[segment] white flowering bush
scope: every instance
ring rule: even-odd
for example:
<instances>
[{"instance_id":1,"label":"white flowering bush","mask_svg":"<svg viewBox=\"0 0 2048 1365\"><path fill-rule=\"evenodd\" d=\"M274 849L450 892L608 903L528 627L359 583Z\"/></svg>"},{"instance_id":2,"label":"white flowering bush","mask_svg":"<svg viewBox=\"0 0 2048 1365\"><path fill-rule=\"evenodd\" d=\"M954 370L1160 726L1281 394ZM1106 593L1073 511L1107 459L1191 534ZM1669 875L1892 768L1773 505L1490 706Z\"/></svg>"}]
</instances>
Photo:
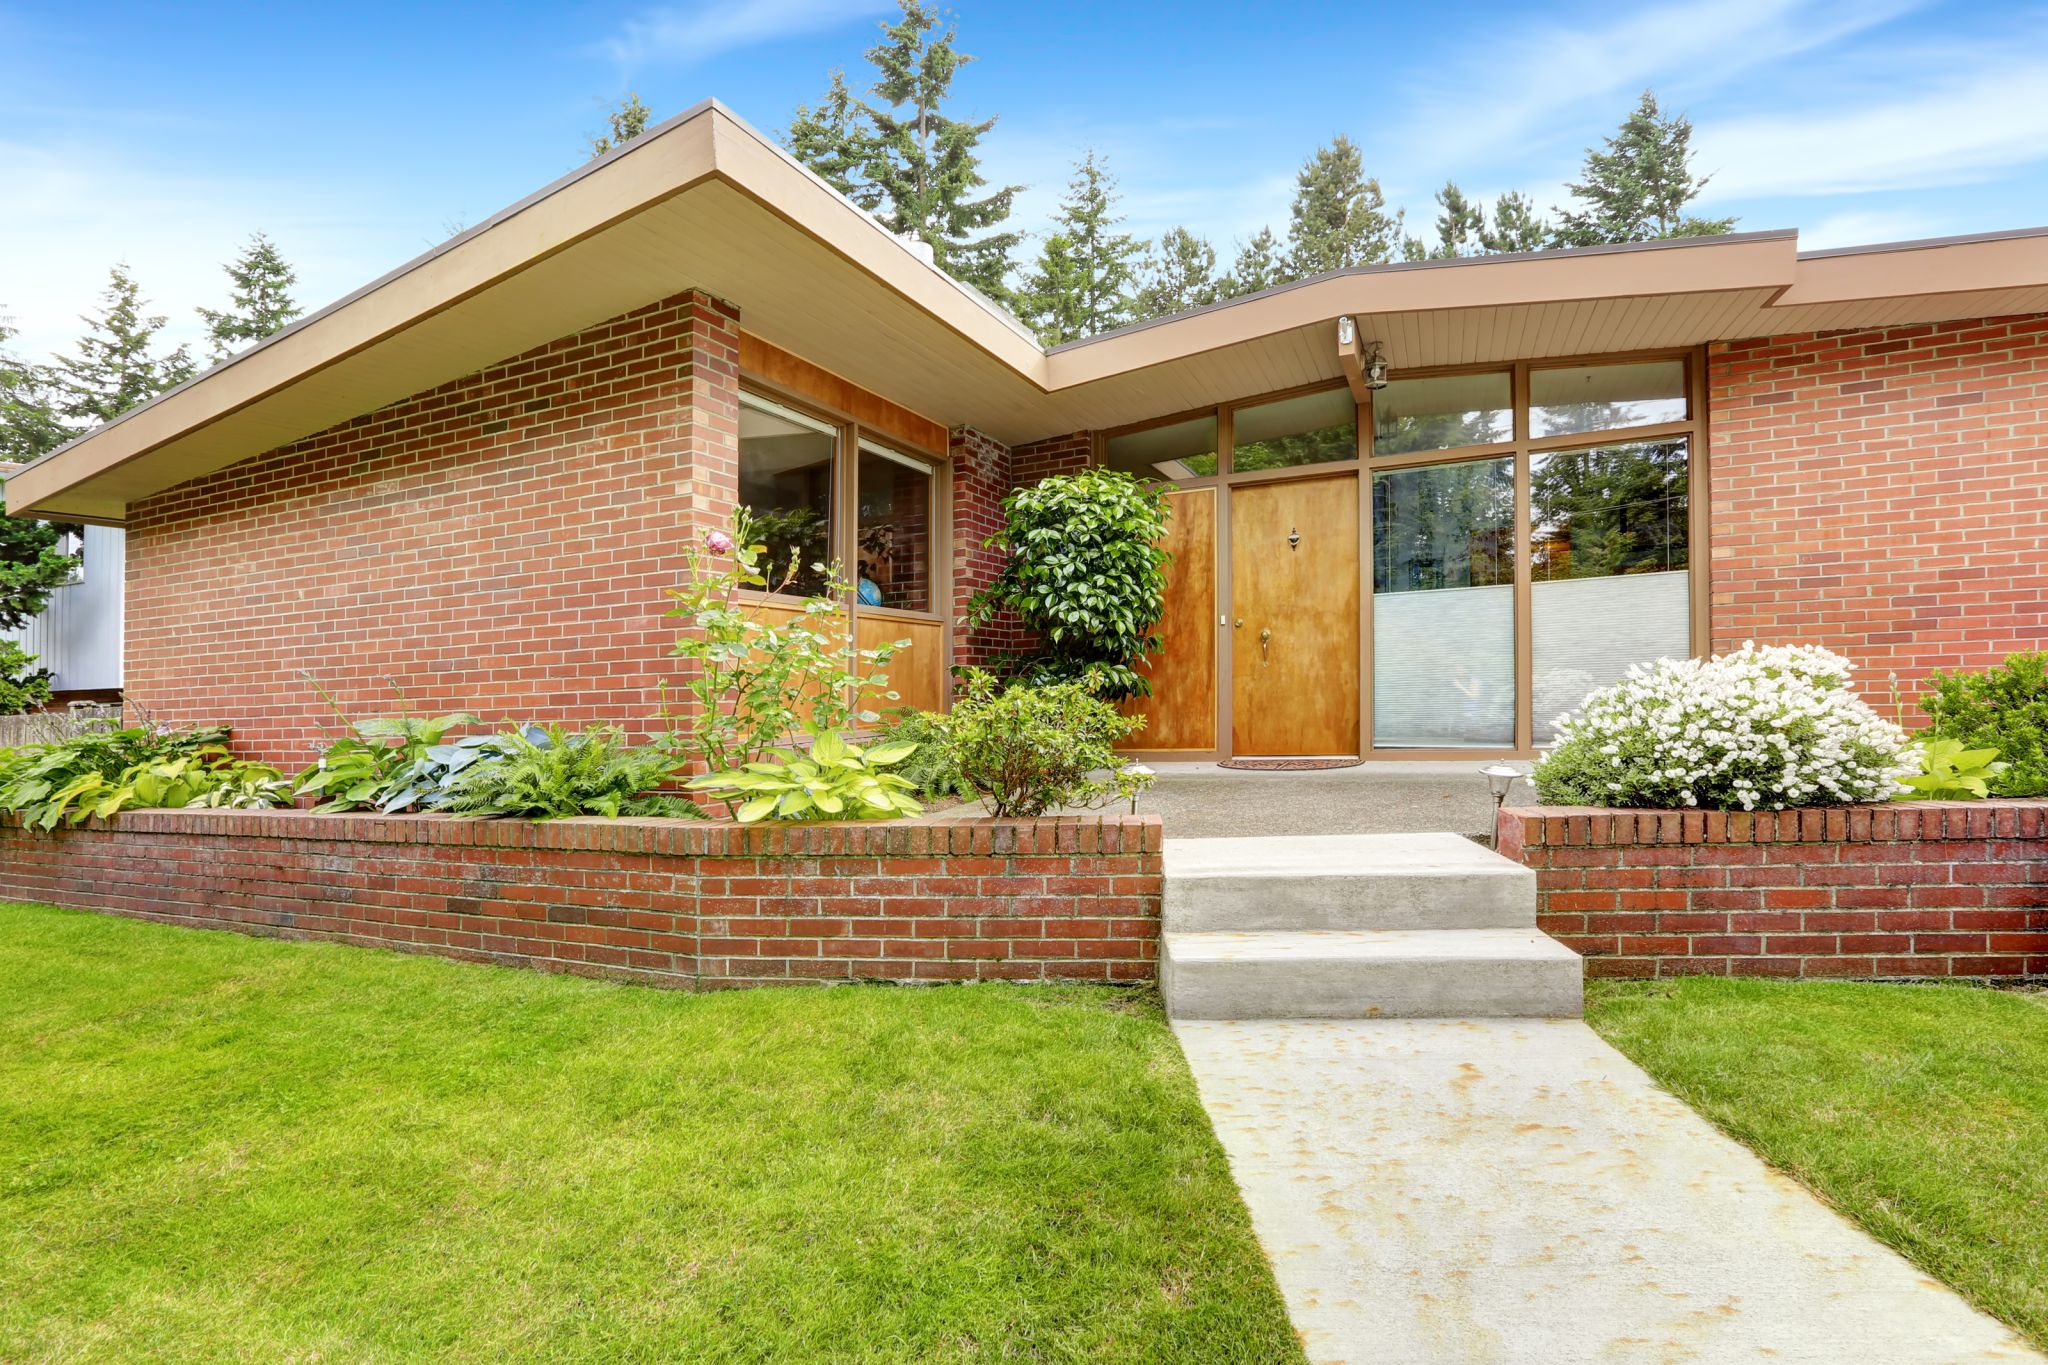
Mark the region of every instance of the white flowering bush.
<instances>
[{"instance_id":1,"label":"white flowering bush","mask_svg":"<svg viewBox=\"0 0 2048 1365\"><path fill-rule=\"evenodd\" d=\"M1768 809L1894 799L1919 766L1905 733L1848 691L1849 661L1818 646L1760 647L1747 642L1739 651L1707 659L1665 660L1633 667L1624 680L1595 692L1557 723L1558 741L1530 775L1543 803L1665 808Z\"/></svg>"}]
</instances>

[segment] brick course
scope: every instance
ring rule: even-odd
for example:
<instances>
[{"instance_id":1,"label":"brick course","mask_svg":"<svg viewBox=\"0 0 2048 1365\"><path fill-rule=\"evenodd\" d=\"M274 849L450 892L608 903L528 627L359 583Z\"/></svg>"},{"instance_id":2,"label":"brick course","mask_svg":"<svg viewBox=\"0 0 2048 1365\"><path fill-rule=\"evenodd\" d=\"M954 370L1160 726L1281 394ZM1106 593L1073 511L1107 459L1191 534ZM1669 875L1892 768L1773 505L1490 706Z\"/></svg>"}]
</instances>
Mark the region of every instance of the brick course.
<instances>
[{"instance_id":1,"label":"brick course","mask_svg":"<svg viewBox=\"0 0 2048 1365\"><path fill-rule=\"evenodd\" d=\"M474 709L489 719L614 722L639 731L658 710L676 624L662 615L691 537L726 520L737 495L737 312L704 293L689 293L649 306L136 504L128 522L126 671L129 698L162 721L233 723L237 751L293 768L310 760L332 718L311 683L327 688L352 715L390 714L400 687L414 710Z\"/></svg>"},{"instance_id":2,"label":"brick course","mask_svg":"<svg viewBox=\"0 0 2048 1365\"><path fill-rule=\"evenodd\" d=\"M1933 668L1984 668L2014 651L2048 643L2048 315L1787 336L1715 344L1709 352L1713 647L1723 651L1744 641L1823 644L1850 657L1867 700L1889 702L1888 674L1897 672L1910 721L1921 684Z\"/></svg>"},{"instance_id":3,"label":"brick course","mask_svg":"<svg viewBox=\"0 0 2048 1365\"><path fill-rule=\"evenodd\" d=\"M43 834L0 823L0 898L53 903L181 925L347 943L695 989L847 979L928 982L993 979L1134 982L1154 976L1161 884L1161 826L1157 817L1056 818L955 823L752 827L662 820L475 821L441 817L320 816L302 812L142 811Z\"/></svg>"},{"instance_id":4,"label":"brick course","mask_svg":"<svg viewBox=\"0 0 2048 1365\"><path fill-rule=\"evenodd\" d=\"M1537 871L1540 928L1585 955L1591 976L1644 977L1701 974L1806 977L2011 977L2048 974L2048 801L1912 802L1785 812L1640 811L1554 807L1503 810L1497 828L1500 851Z\"/></svg>"}]
</instances>

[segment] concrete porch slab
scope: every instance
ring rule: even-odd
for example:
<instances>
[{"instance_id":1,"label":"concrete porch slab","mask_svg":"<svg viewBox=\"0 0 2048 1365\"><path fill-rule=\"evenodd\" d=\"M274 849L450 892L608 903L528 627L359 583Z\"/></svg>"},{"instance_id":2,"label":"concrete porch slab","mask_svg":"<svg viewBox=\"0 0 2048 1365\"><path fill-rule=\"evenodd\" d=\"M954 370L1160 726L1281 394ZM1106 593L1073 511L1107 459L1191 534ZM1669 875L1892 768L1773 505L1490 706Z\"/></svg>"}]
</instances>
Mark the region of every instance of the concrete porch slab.
<instances>
[{"instance_id":1,"label":"concrete porch slab","mask_svg":"<svg viewBox=\"0 0 2048 1365\"><path fill-rule=\"evenodd\" d=\"M1312 1362L1852 1362L1867 1365L2044 1360L2020 1339L1865 1234L1717 1130L1577 1021L1493 1020L1178 1022L1174 1024Z\"/></svg>"}]
</instances>

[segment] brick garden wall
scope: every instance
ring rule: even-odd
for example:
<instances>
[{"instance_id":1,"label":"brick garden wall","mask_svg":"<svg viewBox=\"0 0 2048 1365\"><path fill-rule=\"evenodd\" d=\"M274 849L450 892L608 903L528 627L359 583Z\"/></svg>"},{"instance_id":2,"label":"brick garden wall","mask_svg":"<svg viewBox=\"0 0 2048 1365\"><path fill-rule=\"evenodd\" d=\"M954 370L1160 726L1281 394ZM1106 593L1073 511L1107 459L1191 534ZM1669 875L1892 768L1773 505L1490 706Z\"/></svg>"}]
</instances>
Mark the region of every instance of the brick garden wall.
<instances>
[{"instance_id":1,"label":"brick garden wall","mask_svg":"<svg viewBox=\"0 0 2048 1365\"><path fill-rule=\"evenodd\" d=\"M316 816L302 812L135 811L113 823L39 833L0 823L0 898L53 903L181 925L393 948L456 958L694 988L837 980L932 982L993 979L1134 982L1154 976L1161 886L1161 827L1157 817L1053 818L1023 821L756 828L659 820L476 821L437 817Z\"/></svg>"},{"instance_id":2,"label":"brick garden wall","mask_svg":"<svg viewBox=\"0 0 2048 1365\"><path fill-rule=\"evenodd\" d=\"M1867 700L1888 701L1888 673L1897 672L1912 719L1920 684L1934 667L1984 667L2015 650L2048 646L2048 315L1779 337L1715 344L1709 354L1713 637L1717 651L1744 641L1823 644L1853 659Z\"/></svg>"},{"instance_id":3,"label":"brick garden wall","mask_svg":"<svg viewBox=\"0 0 2048 1365\"><path fill-rule=\"evenodd\" d=\"M1688 974L1800 977L2007 977L2048 974L2048 801L1914 802L1773 813L1619 811L1568 806L1504 810L1498 824L1499 850L1536 870L1540 928L1586 956L1590 976L1646 977Z\"/></svg>"},{"instance_id":4,"label":"brick garden wall","mask_svg":"<svg viewBox=\"0 0 2048 1365\"><path fill-rule=\"evenodd\" d=\"M237 751L294 768L310 760L330 716L306 678L328 687L353 716L396 711L395 681L416 711L475 709L487 718L619 723L638 731L658 709L676 624L661 615L682 567L681 549L700 529L726 521L737 492L737 313L720 301L695 292L657 303L135 505L128 528L126 678L129 698L163 721L234 723Z\"/></svg>"}]
</instances>

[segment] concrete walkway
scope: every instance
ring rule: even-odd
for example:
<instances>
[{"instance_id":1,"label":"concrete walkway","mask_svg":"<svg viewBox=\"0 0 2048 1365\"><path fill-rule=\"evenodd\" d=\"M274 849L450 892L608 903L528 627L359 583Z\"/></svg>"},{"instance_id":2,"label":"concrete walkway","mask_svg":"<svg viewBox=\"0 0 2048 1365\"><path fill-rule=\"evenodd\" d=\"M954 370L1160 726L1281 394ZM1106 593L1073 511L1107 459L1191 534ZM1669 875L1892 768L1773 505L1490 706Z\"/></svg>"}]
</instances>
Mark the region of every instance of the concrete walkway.
<instances>
[{"instance_id":1,"label":"concrete walkway","mask_svg":"<svg viewBox=\"0 0 2048 1365\"><path fill-rule=\"evenodd\" d=\"M1424 1020L1213 1022L1174 1023L1312 1362L1435 1362L1821 1362L1876 1365L2043 1360L2004 1328L1855 1228L1664 1091L1580 1022Z\"/></svg>"}]
</instances>

